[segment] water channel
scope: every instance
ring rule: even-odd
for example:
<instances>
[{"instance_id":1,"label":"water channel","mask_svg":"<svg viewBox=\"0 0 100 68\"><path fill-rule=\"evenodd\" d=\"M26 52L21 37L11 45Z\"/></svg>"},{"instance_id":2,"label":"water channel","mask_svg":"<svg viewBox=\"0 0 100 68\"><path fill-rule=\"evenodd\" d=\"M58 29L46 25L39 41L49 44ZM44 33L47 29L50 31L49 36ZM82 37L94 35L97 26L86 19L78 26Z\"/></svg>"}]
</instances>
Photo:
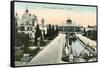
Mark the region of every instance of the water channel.
<instances>
[{"instance_id":1,"label":"water channel","mask_svg":"<svg viewBox=\"0 0 100 68\"><path fill-rule=\"evenodd\" d=\"M63 52L64 57L62 59L63 61L70 62L88 62L90 59L95 58L96 60L96 58L87 48L84 44L81 44L83 43L79 41L74 34L72 35L66 35L66 44L65 42L66 46L65 44L65 50Z\"/></svg>"}]
</instances>

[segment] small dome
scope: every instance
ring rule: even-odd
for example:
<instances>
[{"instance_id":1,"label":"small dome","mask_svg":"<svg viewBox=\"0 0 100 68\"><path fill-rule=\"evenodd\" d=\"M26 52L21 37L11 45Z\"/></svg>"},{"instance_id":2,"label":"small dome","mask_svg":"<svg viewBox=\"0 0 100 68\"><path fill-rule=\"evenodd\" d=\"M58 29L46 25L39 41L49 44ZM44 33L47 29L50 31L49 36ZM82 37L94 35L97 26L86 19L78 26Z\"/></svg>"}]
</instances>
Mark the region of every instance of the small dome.
<instances>
[{"instance_id":1,"label":"small dome","mask_svg":"<svg viewBox=\"0 0 100 68\"><path fill-rule=\"evenodd\" d=\"M31 16L31 14L28 15Z\"/></svg>"},{"instance_id":2,"label":"small dome","mask_svg":"<svg viewBox=\"0 0 100 68\"><path fill-rule=\"evenodd\" d=\"M27 9L24 11L27 13L30 11Z\"/></svg>"},{"instance_id":3,"label":"small dome","mask_svg":"<svg viewBox=\"0 0 100 68\"><path fill-rule=\"evenodd\" d=\"M68 24L72 24L72 20L70 18L66 20L67 25Z\"/></svg>"},{"instance_id":4,"label":"small dome","mask_svg":"<svg viewBox=\"0 0 100 68\"><path fill-rule=\"evenodd\" d=\"M67 19L66 22L72 22L72 20L71 19Z\"/></svg>"}]
</instances>

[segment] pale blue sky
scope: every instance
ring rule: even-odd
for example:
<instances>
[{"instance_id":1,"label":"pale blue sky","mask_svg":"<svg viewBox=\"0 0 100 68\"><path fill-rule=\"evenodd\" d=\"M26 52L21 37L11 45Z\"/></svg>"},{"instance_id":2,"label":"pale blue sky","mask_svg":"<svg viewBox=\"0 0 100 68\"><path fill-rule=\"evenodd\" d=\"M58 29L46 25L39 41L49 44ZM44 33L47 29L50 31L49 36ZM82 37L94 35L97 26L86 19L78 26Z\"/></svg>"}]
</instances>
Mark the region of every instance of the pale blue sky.
<instances>
[{"instance_id":1,"label":"pale blue sky","mask_svg":"<svg viewBox=\"0 0 100 68\"><path fill-rule=\"evenodd\" d=\"M90 12L88 13L92 12L95 13L96 11L96 7L92 7L84 6L77 6L73 5L75 6L69 5L64 5L50 4L46 4L38 3L34 3L20 2L16 2L15 4L15 8L18 9L27 9L25 8L31 9L49 9L47 8L51 9L55 9L53 8L57 9L68 10L70 7L72 10L73 11L86 12ZM44 7L45 7L46 8L44 8Z\"/></svg>"},{"instance_id":2,"label":"pale blue sky","mask_svg":"<svg viewBox=\"0 0 100 68\"><path fill-rule=\"evenodd\" d=\"M21 18L21 17L25 11L26 7L27 8L29 9L29 13L34 14L36 15L40 23L41 23L41 19L43 18L45 19L45 23L48 24L48 23L55 24L61 24L66 21L66 19L70 18L69 17L76 23L83 26L92 25L96 25L96 7L82 6L68 5L64 5L50 4L36 3L19 2L15 2L15 12L18 13L19 17Z\"/></svg>"}]
</instances>

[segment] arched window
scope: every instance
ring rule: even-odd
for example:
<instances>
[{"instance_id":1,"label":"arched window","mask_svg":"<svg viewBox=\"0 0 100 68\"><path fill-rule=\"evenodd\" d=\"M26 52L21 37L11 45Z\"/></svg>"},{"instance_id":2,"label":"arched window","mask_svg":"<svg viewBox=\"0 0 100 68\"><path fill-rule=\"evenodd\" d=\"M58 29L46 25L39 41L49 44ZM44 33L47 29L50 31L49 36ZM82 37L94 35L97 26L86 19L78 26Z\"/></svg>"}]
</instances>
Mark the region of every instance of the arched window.
<instances>
[{"instance_id":1,"label":"arched window","mask_svg":"<svg viewBox=\"0 0 100 68\"><path fill-rule=\"evenodd\" d=\"M25 30L24 26L21 26L21 31L24 31Z\"/></svg>"},{"instance_id":2,"label":"arched window","mask_svg":"<svg viewBox=\"0 0 100 68\"><path fill-rule=\"evenodd\" d=\"M27 27L27 31L29 31L29 27Z\"/></svg>"}]
</instances>

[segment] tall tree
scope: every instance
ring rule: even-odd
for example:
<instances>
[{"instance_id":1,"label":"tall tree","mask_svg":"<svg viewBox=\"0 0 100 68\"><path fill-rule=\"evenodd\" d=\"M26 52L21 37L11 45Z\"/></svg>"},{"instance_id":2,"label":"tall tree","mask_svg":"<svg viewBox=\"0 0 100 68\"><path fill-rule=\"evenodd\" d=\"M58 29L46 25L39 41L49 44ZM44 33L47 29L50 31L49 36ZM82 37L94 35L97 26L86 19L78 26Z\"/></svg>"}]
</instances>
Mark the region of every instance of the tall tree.
<instances>
[{"instance_id":1,"label":"tall tree","mask_svg":"<svg viewBox=\"0 0 100 68\"><path fill-rule=\"evenodd\" d=\"M91 37L91 30L88 30L87 32L87 36L90 37Z\"/></svg>"},{"instance_id":2,"label":"tall tree","mask_svg":"<svg viewBox=\"0 0 100 68\"><path fill-rule=\"evenodd\" d=\"M35 35L35 44L38 46L39 41L38 38L41 37L41 31L38 24L37 25L35 29L36 30Z\"/></svg>"},{"instance_id":3,"label":"tall tree","mask_svg":"<svg viewBox=\"0 0 100 68\"><path fill-rule=\"evenodd\" d=\"M22 38L24 46L24 53L28 53L28 46L29 48L31 38L30 38L29 34L24 34L26 33L22 34L24 36Z\"/></svg>"},{"instance_id":4,"label":"tall tree","mask_svg":"<svg viewBox=\"0 0 100 68\"><path fill-rule=\"evenodd\" d=\"M93 30L91 34L92 34L92 38L90 39L97 40L97 31L95 30Z\"/></svg>"},{"instance_id":5,"label":"tall tree","mask_svg":"<svg viewBox=\"0 0 100 68\"><path fill-rule=\"evenodd\" d=\"M41 36L41 31L38 24L37 25L35 29L36 30L35 34L36 39L37 38Z\"/></svg>"},{"instance_id":6,"label":"tall tree","mask_svg":"<svg viewBox=\"0 0 100 68\"><path fill-rule=\"evenodd\" d=\"M51 24L49 24L48 29L48 36L49 38L52 34L51 28Z\"/></svg>"},{"instance_id":7,"label":"tall tree","mask_svg":"<svg viewBox=\"0 0 100 68\"><path fill-rule=\"evenodd\" d=\"M55 32L55 29L53 24L51 30L51 35L53 36Z\"/></svg>"},{"instance_id":8,"label":"tall tree","mask_svg":"<svg viewBox=\"0 0 100 68\"><path fill-rule=\"evenodd\" d=\"M84 36L86 36L86 31L84 27L84 32L83 30Z\"/></svg>"},{"instance_id":9,"label":"tall tree","mask_svg":"<svg viewBox=\"0 0 100 68\"><path fill-rule=\"evenodd\" d=\"M59 32L58 27L56 24L56 32L55 30L56 34L57 36Z\"/></svg>"}]
</instances>

